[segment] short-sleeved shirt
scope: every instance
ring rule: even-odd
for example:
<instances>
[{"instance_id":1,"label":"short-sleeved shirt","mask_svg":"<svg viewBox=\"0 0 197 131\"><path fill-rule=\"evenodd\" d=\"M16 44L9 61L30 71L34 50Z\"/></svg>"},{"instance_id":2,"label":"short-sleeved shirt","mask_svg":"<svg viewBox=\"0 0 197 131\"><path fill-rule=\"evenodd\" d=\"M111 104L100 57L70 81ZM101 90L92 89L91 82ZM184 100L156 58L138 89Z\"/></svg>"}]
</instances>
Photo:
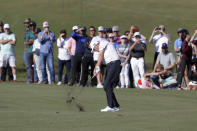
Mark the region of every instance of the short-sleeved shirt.
<instances>
[{"instance_id":1,"label":"short-sleeved shirt","mask_svg":"<svg viewBox=\"0 0 197 131\"><path fill-rule=\"evenodd\" d=\"M15 55L14 45L8 43L2 44L3 43L0 44L1 48L0 54L2 55L6 55L4 54L9 55ZM14 33L7 34L5 33L1 33L0 36L0 40L11 40L16 41L16 38Z\"/></svg>"},{"instance_id":2,"label":"short-sleeved shirt","mask_svg":"<svg viewBox=\"0 0 197 131\"><path fill-rule=\"evenodd\" d=\"M31 39L35 40L36 38L35 34L31 31L28 31L25 38L25 42L27 42ZM27 46L27 49L29 53L32 53L33 51L32 52L33 48L33 42L32 44Z\"/></svg>"},{"instance_id":3,"label":"short-sleeved shirt","mask_svg":"<svg viewBox=\"0 0 197 131\"><path fill-rule=\"evenodd\" d=\"M146 41L142 39L141 40L140 39L141 43L135 45L135 46L131 52L131 57L138 58L144 57L145 56L145 52L142 47L146 48ZM133 41L131 44L131 47L134 43Z\"/></svg>"},{"instance_id":4,"label":"short-sleeved shirt","mask_svg":"<svg viewBox=\"0 0 197 131\"><path fill-rule=\"evenodd\" d=\"M157 62L158 62L164 66L164 69L169 66L176 63L176 61L174 55L170 52L169 52L166 54L165 55L162 51L161 54L160 52L157 58ZM173 69L169 70L173 73Z\"/></svg>"},{"instance_id":5,"label":"short-sleeved shirt","mask_svg":"<svg viewBox=\"0 0 197 131\"><path fill-rule=\"evenodd\" d=\"M157 34L159 35L155 35L153 38L153 43L155 43L155 52L157 52L161 53L162 51L162 44L164 43L169 44L169 41L167 37L161 34Z\"/></svg>"},{"instance_id":6,"label":"short-sleeved shirt","mask_svg":"<svg viewBox=\"0 0 197 131\"><path fill-rule=\"evenodd\" d=\"M175 40L174 45L174 50L178 50L176 49L181 48L182 44L182 42L181 38L179 38ZM180 50L179 52L176 53L178 57L179 56L181 55L181 54Z\"/></svg>"},{"instance_id":7,"label":"short-sleeved shirt","mask_svg":"<svg viewBox=\"0 0 197 131\"><path fill-rule=\"evenodd\" d=\"M92 49L93 50L95 45L102 43L100 42L107 40L105 38L101 38L98 36L94 36L96 37L93 37L91 41L90 46ZM99 56L99 52L97 51L93 51L93 57L94 61L97 61Z\"/></svg>"},{"instance_id":8,"label":"short-sleeved shirt","mask_svg":"<svg viewBox=\"0 0 197 131\"><path fill-rule=\"evenodd\" d=\"M130 44L119 44L117 48L118 53L119 53L125 56L128 56L130 52L129 50L130 46ZM121 64L122 63L124 63L126 59L127 58L124 58L120 57Z\"/></svg>"},{"instance_id":9,"label":"short-sleeved shirt","mask_svg":"<svg viewBox=\"0 0 197 131\"><path fill-rule=\"evenodd\" d=\"M112 44L108 41L107 40L103 40L103 42L102 40L99 46L99 51L105 50L104 55L104 63L108 64L109 63L113 61L120 60L120 57L119 57L117 52L113 44Z\"/></svg>"}]
</instances>

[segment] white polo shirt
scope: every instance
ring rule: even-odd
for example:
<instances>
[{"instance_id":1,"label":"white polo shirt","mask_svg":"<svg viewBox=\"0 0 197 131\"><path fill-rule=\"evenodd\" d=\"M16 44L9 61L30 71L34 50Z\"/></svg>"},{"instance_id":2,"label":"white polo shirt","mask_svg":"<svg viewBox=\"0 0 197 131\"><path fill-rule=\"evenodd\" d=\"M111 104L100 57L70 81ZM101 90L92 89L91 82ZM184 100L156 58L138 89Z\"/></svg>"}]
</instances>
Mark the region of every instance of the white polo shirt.
<instances>
[{"instance_id":1,"label":"white polo shirt","mask_svg":"<svg viewBox=\"0 0 197 131\"><path fill-rule=\"evenodd\" d=\"M155 35L153 38L153 43L155 43L155 52L157 52L161 53L162 51L162 44L165 43L168 45L169 43L169 41L167 37L161 34L157 34L159 35Z\"/></svg>"},{"instance_id":2,"label":"white polo shirt","mask_svg":"<svg viewBox=\"0 0 197 131\"><path fill-rule=\"evenodd\" d=\"M96 37L93 37L91 41L90 46L92 49L93 53L93 57L94 61L97 61L99 56L99 52L98 51L94 51L94 46L101 43L101 41L106 40L105 38L101 38L98 36L94 36Z\"/></svg>"},{"instance_id":3,"label":"white polo shirt","mask_svg":"<svg viewBox=\"0 0 197 131\"><path fill-rule=\"evenodd\" d=\"M107 40L103 40L103 42L102 40L99 46L99 51L105 50L104 55L104 62L107 64L113 61L120 60L120 57L119 57L117 52L113 44L112 44L108 41Z\"/></svg>"},{"instance_id":4,"label":"white polo shirt","mask_svg":"<svg viewBox=\"0 0 197 131\"><path fill-rule=\"evenodd\" d=\"M57 40L58 54L58 59L63 60L70 60L71 58L70 54L68 52L68 39L65 39L65 40L62 38L58 38Z\"/></svg>"}]
</instances>

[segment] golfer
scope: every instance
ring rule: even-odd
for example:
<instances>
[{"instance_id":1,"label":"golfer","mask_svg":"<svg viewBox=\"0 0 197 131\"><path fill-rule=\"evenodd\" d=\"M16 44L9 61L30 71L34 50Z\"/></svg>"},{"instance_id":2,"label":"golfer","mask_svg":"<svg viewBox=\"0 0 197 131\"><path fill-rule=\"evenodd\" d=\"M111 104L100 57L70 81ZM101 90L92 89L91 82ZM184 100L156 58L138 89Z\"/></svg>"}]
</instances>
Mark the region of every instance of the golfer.
<instances>
[{"instance_id":1,"label":"golfer","mask_svg":"<svg viewBox=\"0 0 197 131\"><path fill-rule=\"evenodd\" d=\"M113 91L113 89L116 85L114 84L119 76L121 69L120 63L120 59L115 48L113 44L106 40L101 41L101 42L99 46L99 57L97 63L95 67L94 73L97 74L99 71L100 73L100 66L102 62L103 59L106 64L106 74L104 84L104 89L106 93L107 98L107 102L108 106L106 108L102 109L101 108L101 112L111 112L118 111L120 110L120 106L117 101L115 95Z\"/></svg>"}]
</instances>

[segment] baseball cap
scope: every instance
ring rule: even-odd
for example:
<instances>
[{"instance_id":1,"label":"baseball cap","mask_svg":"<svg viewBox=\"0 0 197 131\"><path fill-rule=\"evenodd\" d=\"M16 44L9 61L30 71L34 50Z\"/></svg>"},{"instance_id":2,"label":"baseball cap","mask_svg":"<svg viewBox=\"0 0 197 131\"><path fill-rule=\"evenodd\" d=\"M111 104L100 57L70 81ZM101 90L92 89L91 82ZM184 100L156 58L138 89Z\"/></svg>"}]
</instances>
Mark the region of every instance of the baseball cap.
<instances>
[{"instance_id":1,"label":"baseball cap","mask_svg":"<svg viewBox=\"0 0 197 131\"><path fill-rule=\"evenodd\" d=\"M165 43L162 44L162 49L167 49L168 47L169 46Z\"/></svg>"},{"instance_id":2,"label":"baseball cap","mask_svg":"<svg viewBox=\"0 0 197 131\"><path fill-rule=\"evenodd\" d=\"M29 23L31 20L31 18L27 18L24 20L24 24Z\"/></svg>"},{"instance_id":3,"label":"baseball cap","mask_svg":"<svg viewBox=\"0 0 197 131\"><path fill-rule=\"evenodd\" d=\"M79 28L79 27L75 25L75 26L72 27L73 32L74 30L78 30Z\"/></svg>"},{"instance_id":4,"label":"baseball cap","mask_svg":"<svg viewBox=\"0 0 197 131\"><path fill-rule=\"evenodd\" d=\"M141 36L140 32L135 32L134 35L134 37L139 36Z\"/></svg>"},{"instance_id":5,"label":"baseball cap","mask_svg":"<svg viewBox=\"0 0 197 131\"><path fill-rule=\"evenodd\" d=\"M111 38L115 37L116 36L112 33L110 33L108 37Z\"/></svg>"},{"instance_id":6,"label":"baseball cap","mask_svg":"<svg viewBox=\"0 0 197 131\"><path fill-rule=\"evenodd\" d=\"M44 22L43 23L43 28L49 27L49 23L46 21Z\"/></svg>"},{"instance_id":7,"label":"baseball cap","mask_svg":"<svg viewBox=\"0 0 197 131\"><path fill-rule=\"evenodd\" d=\"M10 25L8 24L4 24L4 29L10 29Z\"/></svg>"},{"instance_id":8,"label":"baseball cap","mask_svg":"<svg viewBox=\"0 0 197 131\"><path fill-rule=\"evenodd\" d=\"M35 28L36 24L34 21L30 21L29 25L32 26L34 26Z\"/></svg>"},{"instance_id":9,"label":"baseball cap","mask_svg":"<svg viewBox=\"0 0 197 131\"><path fill-rule=\"evenodd\" d=\"M3 21L0 20L0 26L3 26Z\"/></svg>"},{"instance_id":10,"label":"baseball cap","mask_svg":"<svg viewBox=\"0 0 197 131\"><path fill-rule=\"evenodd\" d=\"M116 31L118 32L119 30L119 26L113 26L112 29L113 32L117 32Z\"/></svg>"},{"instance_id":11,"label":"baseball cap","mask_svg":"<svg viewBox=\"0 0 197 131\"><path fill-rule=\"evenodd\" d=\"M86 31L86 27L84 26L83 25L80 29L83 31Z\"/></svg>"},{"instance_id":12,"label":"baseball cap","mask_svg":"<svg viewBox=\"0 0 197 131\"><path fill-rule=\"evenodd\" d=\"M125 35L123 35L119 38L123 39L127 39L127 36Z\"/></svg>"},{"instance_id":13,"label":"baseball cap","mask_svg":"<svg viewBox=\"0 0 197 131\"><path fill-rule=\"evenodd\" d=\"M98 28L98 32L103 32L104 31L104 27L103 26L99 26Z\"/></svg>"}]
</instances>

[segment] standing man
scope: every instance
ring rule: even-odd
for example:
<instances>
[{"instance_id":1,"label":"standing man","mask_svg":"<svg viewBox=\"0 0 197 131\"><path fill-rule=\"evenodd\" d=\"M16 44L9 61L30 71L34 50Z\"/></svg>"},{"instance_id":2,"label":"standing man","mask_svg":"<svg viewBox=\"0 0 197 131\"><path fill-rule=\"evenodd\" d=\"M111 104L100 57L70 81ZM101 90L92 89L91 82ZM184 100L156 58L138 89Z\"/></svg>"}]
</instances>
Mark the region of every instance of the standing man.
<instances>
[{"instance_id":1,"label":"standing man","mask_svg":"<svg viewBox=\"0 0 197 131\"><path fill-rule=\"evenodd\" d=\"M107 66L106 69L106 74L104 84L104 89L106 93L107 101L107 105L109 105L105 108L100 110L102 112L111 112L118 111L120 110L120 106L117 101L115 95L113 91L114 87L114 84L119 76L121 69L120 63L120 59L115 48L113 44L111 44L106 40L102 40L99 46L99 57L97 63L95 67L95 74L99 72L100 71L100 67L103 60L104 60Z\"/></svg>"},{"instance_id":2,"label":"standing man","mask_svg":"<svg viewBox=\"0 0 197 131\"><path fill-rule=\"evenodd\" d=\"M115 37L114 36L114 41L119 44L121 44L121 41L119 33L119 26L113 26L112 29L112 31Z\"/></svg>"},{"instance_id":3,"label":"standing man","mask_svg":"<svg viewBox=\"0 0 197 131\"><path fill-rule=\"evenodd\" d=\"M99 26L98 29L98 36L93 37L92 42L91 40L90 46L92 50L93 54L93 58L96 65L97 62L99 57L99 45L101 42L102 41L107 39L105 38L104 37L104 28L103 26ZM99 65L101 66L100 69L101 67L101 72L98 72L96 76L97 78L97 88L103 88L102 82L103 76L104 66L103 64Z\"/></svg>"},{"instance_id":4,"label":"standing man","mask_svg":"<svg viewBox=\"0 0 197 131\"><path fill-rule=\"evenodd\" d=\"M42 65L42 74L44 83L47 84L48 82L46 70L46 62L49 68L51 81L51 84L54 84L55 80L54 64L53 49L53 44L56 40L54 33L49 30L49 24L46 20L44 23L43 21L43 28L42 33L41 31L38 35L38 39L41 44L40 47L41 67Z\"/></svg>"},{"instance_id":5,"label":"standing man","mask_svg":"<svg viewBox=\"0 0 197 131\"><path fill-rule=\"evenodd\" d=\"M8 67L3 67L2 72L1 80L4 81L6 80L7 69L8 70L8 74L9 78L8 77L9 81L12 81L13 79L12 70L10 66L9 65L8 63L7 66ZM3 21L0 20L0 34L3 33L4 33L3 26L3 24L4 26ZM0 48L0 50L1 50L1 49Z\"/></svg>"},{"instance_id":6,"label":"standing man","mask_svg":"<svg viewBox=\"0 0 197 131\"><path fill-rule=\"evenodd\" d=\"M31 68L29 62L29 54L28 49L29 51L29 45L27 45L25 44L27 35L30 30L29 28L29 24L31 20L31 18L26 18L28 19L25 19L24 23L25 27L24 36L24 42L25 40L24 45L24 60L26 68L27 74L27 83L33 83L33 81L31 77L31 73L30 68Z\"/></svg>"},{"instance_id":7,"label":"standing man","mask_svg":"<svg viewBox=\"0 0 197 131\"><path fill-rule=\"evenodd\" d=\"M67 33L66 30L64 30L64 29L60 31L60 34L58 39L57 39L58 55L58 81L57 85L61 85L62 83L62 76L64 67L65 65L66 70L66 74L64 76L64 84L67 84L70 78L69 78L71 66L71 58L70 54L69 54L67 49L68 45Z\"/></svg>"},{"instance_id":8,"label":"standing man","mask_svg":"<svg viewBox=\"0 0 197 131\"><path fill-rule=\"evenodd\" d=\"M9 64L12 69L13 79L13 81L16 81L16 60L14 47L16 44L16 39L15 34L11 32L9 24L5 24L4 26L4 30L5 32L0 34L1 51L0 54L0 78L1 80L2 68L3 67L7 67L7 64Z\"/></svg>"},{"instance_id":9,"label":"standing man","mask_svg":"<svg viewBox=\"0 0 197 131\"><path fill-rule=\"evenodd\" d=\"M162 52L162 44L165 43L168 45L170 40L169 36L165 33L165 29L166 30L164 25L160 25L157 27L155 27L153 31L151 37L150 35L149 43L154 43L155 45L155 52L153 66L153 68L157 59L157 56L160 55L158 54ZM159 32L159 34L155 35L155 33L156 33Z\"/></svg>"},{"instance_id":10,"label":"standing man","mask_svg":"<svg viewBox=\"0 0 197 131\"><path fill-rule=\"evenodd\" d=\"M73 86L71 85L75 84L76 80L76 75L78 71L78 69L82 68L81 67L82 57L84 56L85 50L85 45L87 41L86 28L85 26L82 26L80 29L75 32L72 33L71 37L76 40L76 46L74 55L72 57L72 62L71 75L71 79L69 83L69 86Z\"/></svg>"},{"instance_id":11,"label":"standing man","mask_svg":"<svg viewBox=\"0 0 197 131\"><path fill-rule=\"evenodd\" d=\"M181 28L179 29L178 29L177 33L179 38L176 39L174 43L174 49L177 55L177 70L179 68L180 60L181 51L182 41L181 37L183 32L187 31L188 32L186 29Z\"/></svg>"},{"instance_id":12,"label":"standing man","mask_svg":"<svg viewBox=\"0 0 197 131\"><path fill-rule=\"evenodd\" d=\"M144 78L145 70L145 64L144 59L146 48L146 42L145 40L141 38L141 36L140 32L135 32L134 35L134 43L130 45L132 46L130 47L131 55L131 61L130 59L131 66L133 73L133 75L135 83L135 87L137 88L141 88L139 84L138 83L141 79L141 82Z\"/></svg>"},{"instance_id":13,"label":"standing man","mask_svg":"<svg viewBox=\"0 0 197 131\"><path fill-rule=\"evenodd\" d=\"M90 26L89 29L90 36L87 36L87 40L85 46L85 51L84 55L82 59L81 77L80 84L82 86L86 86L87 84L89 71L89 67L91 67L90 75L91 77L93 76L94 64L93 55L91 51L90 43L93 37L95 37L96 30L94 26ZM94 86L96 85L96 80L93 78L91 81L91 85Z\"/></svg>"},{"instance_id":14,"label":"standing man","mask_svg":"<svg viewBox=\"0 0 197 131\"><path fill-rule=\"evenodd\" d=\"M28 46L28 51L27 49L28 57L28 62L30 70L30 77L33 82L34 80L34 68L31 66L34 64L33 61L33 50L32 52L33 48L33 43L36 38L35 33L34 35L36 27L36 23L34 21L30 21L29 24L29 30L26 35L24 44L27 46Z\"/></svg>"}]
</instances>

